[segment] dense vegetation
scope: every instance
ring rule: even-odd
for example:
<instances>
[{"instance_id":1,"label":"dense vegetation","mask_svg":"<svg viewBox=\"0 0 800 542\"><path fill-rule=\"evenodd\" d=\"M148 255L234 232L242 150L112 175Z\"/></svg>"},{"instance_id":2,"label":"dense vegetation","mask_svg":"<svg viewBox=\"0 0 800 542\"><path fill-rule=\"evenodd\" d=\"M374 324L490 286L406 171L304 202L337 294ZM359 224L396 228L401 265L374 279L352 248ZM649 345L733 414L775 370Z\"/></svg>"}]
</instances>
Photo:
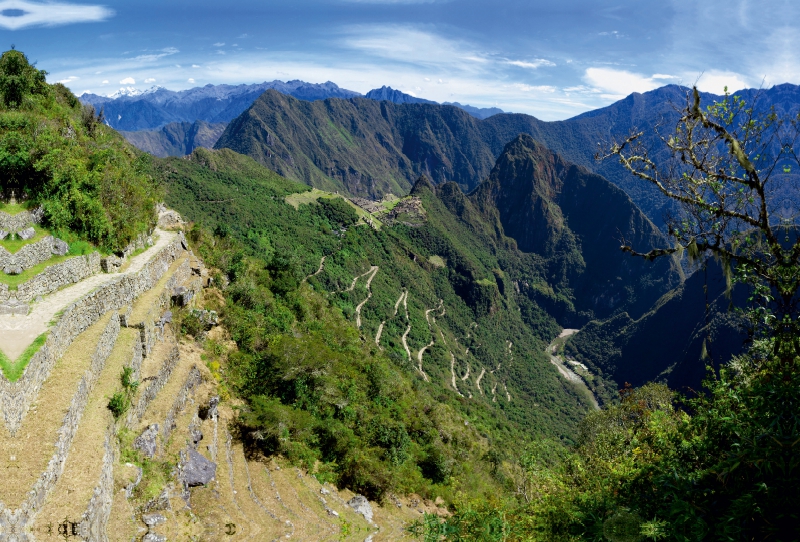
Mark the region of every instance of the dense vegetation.
<instances>
[{"instance_id":1,"label":"dense vegetation","mask_svg":"<svg viewBox=\"0 0 800 542\"><path fill-rule=\"evenodd\" d=\"M668 224L675 244L643 252L627 244L624 250L648 259L686 251L692 261L716 258L740 319L747 323L748 347L745 354L710 363L704 389L682 398L659 384L621 390L621 403L586 418L577 447L555 459L533 450L520 465L519 500L502 503L462 502L455 516L443 522L430 518L422 528L434 538L440 534L472 539L581 540L796 540L800 537L800 461L796 450L800 439L800 417L797 412L800 377L799 310L800 240L794 235L795 219L774 220L772 203L784 180L774 172L788 172L799 163L794 148L800 128L795 117L781 117L773 110L763 111L736 95L702 108L697 90L689 95L673 136L663 139L669 159L662 161L635 132L610 150L635 176L656 186L664 195L680 203L683 212ZM708 356L709 343L704 339L703 352Z\"/></svg>"},{"instance_id":2,"label":"dense vegetation","mask_svg":"<svg viewBox=\"0 0 800 542\"><path fill-rule=\"evenodd\" d=\"M284 201L285 195L308 193L308 187L286 180L235 152L198 150L188 159L153 160L154 173L165 179L168 203L199 224L190 237L205 258L230 280L221 312L239 350L218 360L232 392L248 400L249 409L241 416L246 438L262 453L280 453L309 465L320 460L319 473L372 496L395 491L438 492L452 498L458 489L470 494L492 493L499 483L493 472L503 450L531 433L569 442L576 437L575 428L587 407L577 392L562 380L543 355L544 346L560 329L553 319L527 297L517 295L492 251L501 248L472 232L438 200L432 186L424 181L415 192L425 205L428 221L419 228L400 224L377 231L359 224L353 207L340 198L322 199L293 207ZM353 324L354 307L367 296L363 278L351 291L346 291L354 278L372 265L380 267L371 284L372 298L363 306L361 336ZM417 352L434 340L422 358L428 382L417 371ZM401 303L397 319L392 317L398 298L407 290L408 321ZM451 351L457 363L457 389L451 386ZM409 360L400 338L410 323L407 339L413 359ZM385 321L380 348L373 341L380 322ZM428 261L434 254L447 263L443 268ZM485 372L480 391L474 380L484 366ZM318 268L325 255L324 271L310 277ZM470 366L472 378L461 378Z\"/></svg>"},{"instance_id":3,"label":"dense vegetation","mask_svg":"<svg viewBox=\"0 0 800 542\"><path fill-rule=\"evenodd\" d=\"M42 206L46 227L67 237L70 232L107 250L120 250L138 235L155 224L155 204L159 199L158 187L144 171L141 153L123 141L120 135L104 125L92 107L83 107L72 93L61 84L49 85L45 81L46 72L36 69L20 51L10 50L0 56L0 174L3 180L0 186L6 199L14 189L17 199L27 199L28 206Z\"/></svg>"}]
</instances>

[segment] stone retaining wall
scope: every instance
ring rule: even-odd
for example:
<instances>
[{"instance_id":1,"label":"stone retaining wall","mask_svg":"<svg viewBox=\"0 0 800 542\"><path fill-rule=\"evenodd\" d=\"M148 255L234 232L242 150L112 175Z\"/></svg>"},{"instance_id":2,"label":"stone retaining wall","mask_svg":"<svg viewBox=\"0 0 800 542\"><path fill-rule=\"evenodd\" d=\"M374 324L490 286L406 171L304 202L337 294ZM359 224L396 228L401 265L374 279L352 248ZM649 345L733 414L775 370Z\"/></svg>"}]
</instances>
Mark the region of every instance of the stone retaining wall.
<instances>
[{"instance_id":1,"label":"stone retaining wall","mask_svg":"<svg viewBox=\"0 0 800 542\"><path fill-rule=\"evenodd\" d=\"M100 479L94 491L86 510L81 517L79 532L82 539L94 542L105 542L109 541L107 529L113 502L114 479L113 470L116 453L114 445L115 438L114 425L111 424L105 438L103 464Z\"/></svg>"},{"instance_id":2,"label":"stone retaining wall","mask_svg":"<svg viewBox=\"0 0 800 542\"><path fill-rule=\"evenodd\" d=\"M142 393L135 407L129 411L126 423L129 426L140 421L149 404L154 400L158 393L164 386L171 375L180 358L179 348L176 343L164 362L156 378Z\"/></svg>"},{"instance_id":3,"label":"stone retaining wall","mask_svg":"<svg viewBox=\"0 0 800 542\"><path fill-rule=\"evenodd\" d=\"M76 283L101 272L100 262L101 258L99 253L95 252L91 254L70 258L62 262L48 267L41 273L18 286L16 294L17 300L24 303L29 303L40 296L44 296L66 286Z\"/></svg>"},{"instance_id":4,"label":"stone retaining wall","mask_svg":"<svg viewBox=\"0 0 800 542\"><path fill-rule=\"evenodd\" d=\"M189 397L202 382L202 377L200 372L196 365L193 365L184 383L166 417L162 427L161 442L166 444L175 425L175 420L184 408Z\"/></svg>"},{"instance_id":5,"label":"stone retaining wall","mask_svg":"<svg viewBox=\"0 0 800 542\"><path fill-rule=\"evenodd\" d=\"M27 498L15 513L18 519L17 530L12 532L23 532L26 526L32 524L37 511L41 509L49 492L53 489L63 473L69 451L92 391L114 347L121 328L118 318L112 317L102 333L88 369L80 381L58 433L58 438L55 444L55 451L46 468L29 492Z\"/></svg>"},{"instance_id":6,"label":"stone retaining wall","mask_svg":"<svg viewBox=\"0 0 800 542\"><path fill-rule=\"evenodd\" d=\"M28 227L33 224L41 223L42 215L41 209L37 209L33 212L23 211L17 214L13 215L0 211L0 230L4 230L13 233L15 233Z\"/></svg>"},{"instance_id":7,"label":"stone retaining wall","mask_svg":"<svg viewBox=\"0 0 800 542\"><path fill-rule=\"evenodd\" d=\"M76 337L110 310L117 310L132 303L143 293L153 288L175 260L184 254L186 246L184 238L180 234L175 240L160 251L137 273L122 276L102 286L73 303L66 308L56 324L52 327L45 343L30 361L22 377L16 383L10 383L4 376L0 376L0 403L4 406L2 415L9 431L13 436L19 428L31 402L37 396L42 385L50 373L57 360L61 358ZM114 318L118 326L120 319Z\"/></svg>"},{"instance_id":8,"label":"stone retaining wall","mask_svg":"<svg viewBox=\"0 0 800 542\"><path fill-rule=\"evenodd\" d=\"M54 255L58 254L65 255L67 248L66 243L51 236L48 236L36 242L23 246L20 250L13 254L3 247L0 247L0 270L7 274L19 274L23 271L31 268L49 259Z\"/></svg>"}]
</instances>

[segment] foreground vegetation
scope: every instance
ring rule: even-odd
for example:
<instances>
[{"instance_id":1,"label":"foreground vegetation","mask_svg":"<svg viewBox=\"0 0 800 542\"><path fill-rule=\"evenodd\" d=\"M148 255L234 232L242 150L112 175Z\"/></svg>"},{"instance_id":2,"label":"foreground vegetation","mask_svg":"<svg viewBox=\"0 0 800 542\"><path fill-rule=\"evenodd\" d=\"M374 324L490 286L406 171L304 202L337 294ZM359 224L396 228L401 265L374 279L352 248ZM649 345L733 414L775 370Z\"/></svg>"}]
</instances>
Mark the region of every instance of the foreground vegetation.
<instances>
[{"instance_id":1,"label":"foreground vegetation","mask_svg":"<svg viewBox=\"0 0 800 542\"><path fill-rule=\"evenodd\" d=\"M48 85L45 80L46 72L36 69L20 51L10 50L0 55L0 175L4 178L1 186L3 199L9 198L13 189L16 199L23 199L28 207L42 206L44 213L44 225L59 236L73 234L106 250L120 250L138 235L155 225L154 204L161 199L156 183L144 172L141 153L132 148L118 133L104 125L102 115L98 116L92 107L83 107L76 97L61 84Z\"/></svg>"}]
</instances>

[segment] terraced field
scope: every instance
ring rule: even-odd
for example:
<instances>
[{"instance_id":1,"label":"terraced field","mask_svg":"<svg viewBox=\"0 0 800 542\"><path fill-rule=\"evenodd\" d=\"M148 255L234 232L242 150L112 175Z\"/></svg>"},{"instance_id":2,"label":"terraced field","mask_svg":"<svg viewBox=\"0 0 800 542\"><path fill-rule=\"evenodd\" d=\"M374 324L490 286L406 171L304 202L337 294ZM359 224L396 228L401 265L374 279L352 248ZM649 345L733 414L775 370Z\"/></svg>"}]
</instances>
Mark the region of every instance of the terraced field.
<instances>
[{"instance_id":1,"label":"terraced field","mask_svg":"<svg viewBox=\"0 0 800 542\"><path fill-rule=\"evenodd\" d=\"M370 503L368 512L349 503L356 495L325 484L282 461L248 456L234 429L235 403L220 401L216 381L205 364L201 344L179 332L179 317L203 309L209 273L189 249L182 232L157 229L126 261L94 268L90 276L70 277L27 305L11 300L15 313L0 314L0 349L9 361L5 367L18 376L13 381L5 373L0 378L0 468L4 478L0 488L0 540L17 541L50 540L122 541L205 540L395 540L407 537L406 527L426 511L437 511L436 505L411 496L381 505ZM114 396L122 399L126 408L113 412L108 406ZM202 483L191 477L198 465L206 465ZM367 287L379 270L376 266L362 277ZM26 348L30 354L23 365L14 365ZM62 258L53 257L53 265L64 263Z\"/></svg>"}]
</instances>

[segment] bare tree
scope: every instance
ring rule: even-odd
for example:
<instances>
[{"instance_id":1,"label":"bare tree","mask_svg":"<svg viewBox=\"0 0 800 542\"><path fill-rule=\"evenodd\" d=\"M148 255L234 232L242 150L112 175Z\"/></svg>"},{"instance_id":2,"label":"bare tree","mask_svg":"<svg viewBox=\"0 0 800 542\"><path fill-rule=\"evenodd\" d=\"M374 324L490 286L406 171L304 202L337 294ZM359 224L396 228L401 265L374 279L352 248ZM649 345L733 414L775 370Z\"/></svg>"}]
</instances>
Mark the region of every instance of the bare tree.
<instances>
[{"instance_id":1,"label":"bare tree","mask_svg":"<svg viewBox=\"0 0 800 542\"><path fill-rule=\"evenodd\" d=\"M662 126L655 126L656 137L668 151L667 160L654 159L657 150L642 143L643 131L633 133L620 143L614 142L608 151L595 156L600 160L615 157L633 175L656 186L666 196L677 203L681 211L667 220L668 230L676 245L642 253L623 240L623 250L648 259L686 252L691 260L710 255L720 260L730 287L733 280L752 287L752 306L745 312L756 332L777 339L776 354L788 363L799 351L795 337L800 335L798 320L798 290L800 286L800 238L797 234L797 187L792 186L792 167L800 164L795 150L798 140L800 117L779 117L773 109L759 109L760 92L752 104L727 92L721 101L702 107L700 94L695 86L688 94L675 128L667 135L661 133Z\"/></svg>"}]
</instances>

